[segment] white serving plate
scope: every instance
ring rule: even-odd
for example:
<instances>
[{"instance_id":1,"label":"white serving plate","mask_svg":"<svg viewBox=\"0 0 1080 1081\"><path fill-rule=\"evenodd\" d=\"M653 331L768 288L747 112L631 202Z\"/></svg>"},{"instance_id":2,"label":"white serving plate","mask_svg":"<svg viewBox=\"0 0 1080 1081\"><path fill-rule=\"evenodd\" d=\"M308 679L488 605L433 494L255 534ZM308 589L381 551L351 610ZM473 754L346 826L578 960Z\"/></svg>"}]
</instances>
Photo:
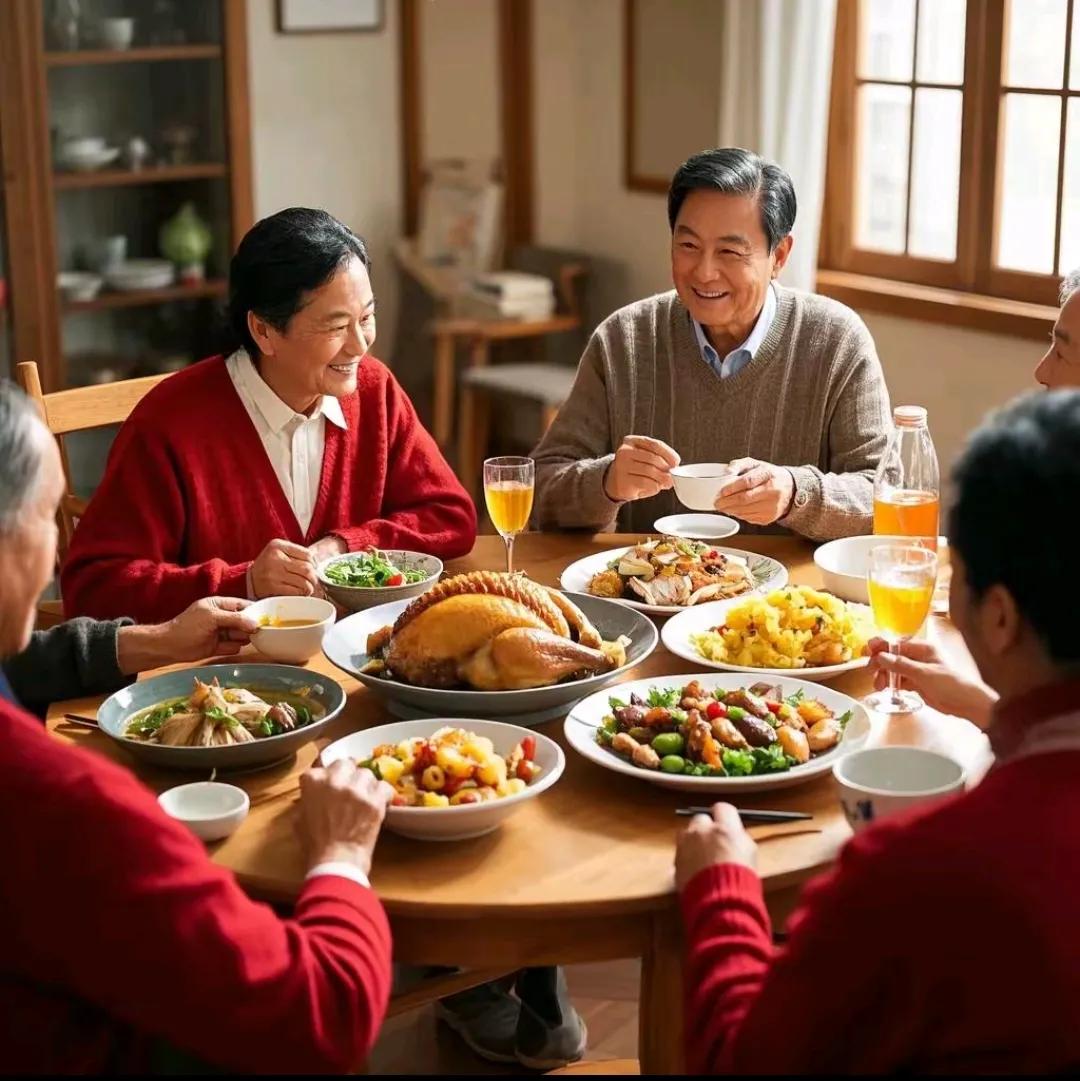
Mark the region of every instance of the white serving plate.
<instances>
[{"instance_id":1,"label":"white serving plate","mask_svg":"<svg viewBox=\"0 0 1080 1081\"><path fill-rule=\"evenodd\" d=\"M741 527L739 521L725 515L709 513L690 513L664 516L653 523L657 533L703 542L714 542L728 538L738 533Z\"/></svg>"},{"instance_id":2,"label":"white serving plate","mask_svg":"<svg viewBox=\"0 0 1080 1081\"><path fill-rule=\"evenodd\" d=\"M450 718L398 722L354 733L330 744L321 753L322 765L327 766L341 758L365 760L376 746L419 736L429 737L445 726L460 728L491 740L498 755L505 756L527 736L536 740L536 761L542 771L521 793L481 803L438 808L388 806L385 822L388 829L412 839L432 841L449 841L470 839L492 832L527 801L536 797L556 783L565 768L565 754L554 741L540 733L499 721L475 719Z\"/></svg>"},{"instance_id":3,"label":"white serving plate","mask_svg":"<svg viewBox=\"0 0 1080 1081\"><path fill-rule=\"evenodd\" d=\"M587 593L589 583L594 575L606 569L613 560L630 550L631 546L599 552L576 561L565 568L560 579L560 586L567 592ZM718 546L716 550L725 555L740 557L746 560L758 584L758 592L767 592L784 586L788 580L787 569L775 559L743 550ZM617 603L654 615L672 615L690 610L682 606L664 605L651 605L639 600L612 598Z\"/></svg>"},{"instance_id":4,"label":"white serving plate","mask_svg":"<svg viewBox=\"0 0 1080 1081\"><path fill-rule=\"evenodd\" d=\"M828 680L847 672L864 667L870 662L867 655L838 665L789 669L756 668L709 660L702 656L690 641L690 635L705 632L724 623L728 609L742 602L745 596L726 600L711 602L684 610L667 622L660 633L663 643L670 652L692 663L717 670L741 673L762 678L794 677L805 680Z\"/></svg>"},{"instance_id":5,"label":"white serving plate","mask_svg":"<svg viewBox=\"0 0 1080 1081\"><path fill-rule=\"evenodd\" d=\"M859 702L847 695L785 675L775 677L774 682L782 686L785 698L801 690L808 697L818 699L839 717L850 709L852 713L838 746L803 765L782 773L742 777L694 777L639 768L596 743L596 731L605 716L610 714L609 699L614 696L626 702L634 692L644 697L650 689L683 686L695 678L704 688L732 690L747 686L766 676L756 671L753 676L694 674L662 676L623 683L592 695L576 705L564 723L564 733L570 746L585 758L602 767L664 788L708 794L736 795L796 786L828 773L845 754L862 746L872 731L868 712Z\"/></svg>"}]
</instances>

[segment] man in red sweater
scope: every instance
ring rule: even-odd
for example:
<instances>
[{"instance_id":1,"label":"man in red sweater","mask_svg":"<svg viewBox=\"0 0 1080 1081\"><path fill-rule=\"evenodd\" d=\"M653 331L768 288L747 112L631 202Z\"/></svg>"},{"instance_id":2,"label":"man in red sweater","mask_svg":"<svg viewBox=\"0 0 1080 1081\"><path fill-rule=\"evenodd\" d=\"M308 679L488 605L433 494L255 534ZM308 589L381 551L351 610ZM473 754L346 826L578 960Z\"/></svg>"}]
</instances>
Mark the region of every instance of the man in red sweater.
<instances>
[{"instance_id":1,"label":"man in red sweater","mask_svg":"<svg viewBox=\"0 0 1080 1081\"><path fill-rule=\"evenodd\" d=\"M185 1063L253 1073L345 1072L356 1068L368 1054L384 1016L391 984L391 940L385 913L367 881L372 852L392 789L347 762L311 771L301 779L300 821L308 855L308 875L290 921L248 898L230 874L213 864L194 835L163 812L154 797L132 774L98 755L60 743L18 705L0 667L0 816L7 825L1 841L0 1068L7 1073L147 1072ZM51 576L55 558L55 514L64 483L56 445L29 402L9 384L0 383L0 658L13 656L28 646L37 598Z\"/></svg>"},{"instance_id":2,"label":"man in red sweater","mask_svg":"<svg viewBox=\"0 0 1080 1081\"><path fill-rule=\"evenodd\" d=\"M719 803L710 818L697 815L678 843L676 871L687 935L686 1058L693 1072L754 1073L1025 1073L1070 1073L1080 1065L1080 863L1080 646L1073 607L1060 589L1076 562L1076 532L1050 521L1037 524L1025 510L1053 507L1080 493L1080 391L1060 391L1020 400L975 434L955 470L956 499L950 522L952 615L981 672L1000 696L988 731L997 762L979 786L955 800L880 823L848 842L835 871L811 884L789 926L789 945L775 955L760 882L755 873L755 847L732 807Z\"/></svg>"},{"instance_id":3,"label":"man in red sweater","mask_svg":"<svg viewBox=\"0 0 1080 1081\"><path fill-rule=\"evenodd\" d=\"M60 579L66 614L111 618L125 614L147 623L170 619L196 599L215 594L254 598L317 591L316 563L333 555L370 546L413 549L446 558L467 554L476 536L476 510L390 371L369 354L375 338L375 304L364 242L326 212L293 207L261 221L244 237L230 266L230 322L239 347L229 356L212 357L171 377L146 396L120 430L101 483L77 529Z\"/></svg>"}]
</instances>

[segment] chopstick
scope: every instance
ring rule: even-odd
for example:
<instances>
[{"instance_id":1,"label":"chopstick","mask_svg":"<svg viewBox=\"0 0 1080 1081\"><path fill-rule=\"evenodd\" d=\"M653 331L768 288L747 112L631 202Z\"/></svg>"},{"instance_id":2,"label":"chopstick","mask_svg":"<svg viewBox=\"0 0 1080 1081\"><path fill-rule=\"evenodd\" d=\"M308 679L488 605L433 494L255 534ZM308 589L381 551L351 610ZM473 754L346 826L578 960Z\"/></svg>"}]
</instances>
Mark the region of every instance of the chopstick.
<instances>
[{"instance_id":1,"label":"chopstick","mask_svg":"<svg viewBox=\"0 0 1080 1081\"><path fill-rule=\"evenodd\" d=\"M63 715L66 720L89 727L99 728L99 725L95 719L80 715L66 713Z\"/></svg>"},{"instance_id":2,"label":"chopstick","mask_svg":"<svg viewBox=\"0 0 1080 1081\"><path fill-rule=\"evenodd\" d=\"M745 822L758 823L798 821L811 820L813 816L809 813L786 811L767 810L739 809L740 818ZM707 807L687 807L676 809L676 815L683 816L690 816L698 814L711 815L711 809Z\"/></svg>"}]
</instances>

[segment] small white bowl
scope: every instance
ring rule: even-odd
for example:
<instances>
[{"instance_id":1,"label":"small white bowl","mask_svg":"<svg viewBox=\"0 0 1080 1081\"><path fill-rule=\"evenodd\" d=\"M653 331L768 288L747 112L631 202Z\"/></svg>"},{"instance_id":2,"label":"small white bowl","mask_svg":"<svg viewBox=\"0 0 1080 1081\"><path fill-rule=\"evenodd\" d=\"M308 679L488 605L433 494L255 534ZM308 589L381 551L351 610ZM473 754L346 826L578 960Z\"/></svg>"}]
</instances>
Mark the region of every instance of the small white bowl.
<instances>
[{"instance_id":1,"label":"small white bowl","mask_svg":"<svg viewBox=\"0 0 1080 1081\"><path fill-rule=\"evenodd\" d=\"M703 464L681 465L671 469L676 494L681 503L692 510L703 511L713 511L718 493L723 485L734 475L730 465L723 463L701 463Z\"/></svg>"},{"instance_id":2,"label":"small white bowl","mask_svg":"<svg viewBox=\"0 0 1080 1081\"><path fill-rule=\"evenodd\" d=\"M250 806L249 797L244 790L233 785L219 782L196 782L168 789L158 797L158 802L168 815L186 825L203 841L218 841L231 834L246 819Z\"/></svg>"},{"instance_id":3,"label":"small white bowl","mask_svg":"<svg viewBox=\"0 0 1080 1081\"><path fill-rule=\"evenodd\" d=\"M360 587L336 584L326 577L326 569L333 564L354 558L360 553L347 553L331 557L318 565L316 574L327 596L333 601L349 611L356 612L391 602L420 596L437 583L443 571L443 563L436 557L422 553L405 550L381 550L389 561L400 569L420 570L427 575L422 581L395 586Z\"/></svg>"},{"instance_id":4,"label":"small white bowl","mask_svg":"<svg viewBox=\"0 0 1080 1081\"><path fill-rule=\"evenodd\" d=\"M498 721L462 718L451 718L398 722L354 733L330 744L321 753L322 765L327 766L341 758L367 759L376 746L387 743L394 744L413 737L429 737L443 727L461 728L492 741L496 753L505 757L523 739L531 735L536 741L536 761L542 772L521 793L481 803L442 807L388 807L385 823L388 829L412 839L435 841L463 840L481 836L496 829L526 801L536 797L556 783L565 768L565 755L560 746L548 737L536 731Z\"/></svg>"},{"instance_id":5,"label":"small white bowl","mask_svg":"<svg viewBox=\"0 0 1080 1081\"><path fill-rule=\"evenodd\" d=\"M725 539L739 532L741 524L736 520L725 515L702 513L669 515L654 521L654 529L662 535L673 536L696 541L711 542Z\"/></svg>"},{"instance_id":6,"label":"small white bowl","mask_svg":"<svg viewBox=\"0 0 1080 1081\"><path fill-rule=\"evenodd\" d=\"M881 545L915 543L913 538L904 536L864 535L843 538L823 544L814 552L814 560L821 572L825 589L843 599L865 604L870 604L867 581L871 550ZM945 537L938 537L938 553L942 553L948 545Z\"/></svg>"},{"instance_id":7,"label":"small white bowl","mask_svg":"<svg viewBox=\"0 0 1080 1081\"><path fill-rule=\"evenodd\" d=\"M317 597L284 596L261 599L243 610L259 623L263 618L277 620L314 620L310 625L291 627L261 626L252 637L251 642L259 652L270 659L291 664L304 664L321 650L324 636L336 618L336 609L330 601Z\"/></svg>"},{"instance_id":8,"label":"small white bowl","mask_svg":"<svg viewBox=\"0 0 1080 1081\"><path fill-rule=\"evenodd\" d=\"M99 275L87 272L73 271L65 271L57 274L57 287L66 300L78 302L94 300L103 285L103 278Z\"/></svg>"},{"instance_id":9,"label":"small white bowl","mask_svg":"<svg viewBox=\"0 0 1080 1081\"><path fill-rule=\"evenodd\" d=\"M103 18L100 23L99 28L100 39L103 46L110 49L123 50L129 49L133 41L135 20L131 18L118 17L114 18Z\"/></svg>"},{"instance_id":10,"label":"small white bowl","mask_svg":"<svg viewBox=\"0 0 1080 1081\"><path fill-rule=\"evenodd\" d=\"M966 771L958 762L942 754L921 748L904 746L884 746L853 751L834 765L833 773L840 790L840 800L849 823L856 833L878 820L919 805L936 803L964 789Z\"/></svg>"},{"instance_id":11,"label":"small white bowl","mask_svg":"<svg viewBox=\"0 0 1080 1081\"><path fill-rule=\"evenodd\" d=\"M89 157L99 154L106 149L106 139L102 136L94 136L90 137L74 137L63 140L60 146L60 156Z\"/></svg>"}]
</instances>

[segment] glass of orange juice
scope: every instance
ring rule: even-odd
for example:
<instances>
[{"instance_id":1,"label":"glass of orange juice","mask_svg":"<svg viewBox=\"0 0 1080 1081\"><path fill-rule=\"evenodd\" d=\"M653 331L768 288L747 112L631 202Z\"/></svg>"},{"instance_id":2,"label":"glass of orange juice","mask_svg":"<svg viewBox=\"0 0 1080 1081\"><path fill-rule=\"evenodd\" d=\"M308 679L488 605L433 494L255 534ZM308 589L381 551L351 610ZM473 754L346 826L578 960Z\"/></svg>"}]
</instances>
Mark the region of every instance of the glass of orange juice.
<instances>
[{"instance_id":1,"label":"glass of orange juice","mask_svg":"<svg viewBox=\"0 0 1080 1081\"><path fill-rule=\"evenodd\" d=\"M532 459L520 457L497 457L485 460L483 468L485 499L489 517L505 542L506 550L507 574L513 571L513 546L515 537L527 527L533 503L534 489L534 463Z\"/></svg>"},{"instance_id":2,"label":"glass of orange juice","mask_svg":"<svg viewBox=\"0 0 1080 1081\"><path fill-rule=\"evenodd\" d=\"M902 643L918 634L929 613L937 576L937 557L935 552L916 543L882 545L871 549L868 573L868 589L875 622L895 651L899 654ZM925 704L920 695L910 690L901 689L897 674L890 671L887 689L867 698L865 704L876 711L888 714L909 713L922 708Z\"/></svg>"}]
</instances>

